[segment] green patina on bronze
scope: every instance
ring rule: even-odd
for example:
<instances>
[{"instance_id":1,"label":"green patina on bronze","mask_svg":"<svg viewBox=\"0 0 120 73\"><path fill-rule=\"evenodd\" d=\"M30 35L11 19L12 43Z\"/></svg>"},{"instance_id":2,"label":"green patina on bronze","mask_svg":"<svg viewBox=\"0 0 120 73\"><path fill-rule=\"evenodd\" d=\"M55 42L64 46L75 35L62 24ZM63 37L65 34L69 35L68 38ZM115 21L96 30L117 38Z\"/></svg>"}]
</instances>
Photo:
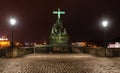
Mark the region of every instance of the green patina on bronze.
<instances>
[{"instance_id":1,"label":"green patina on bronze","mask_svg":"<svg viewBox=\"0 0 120 73\"><path fill-rule=\"evenodd\" d=\"M64 48L69 46L69 38L67 33L66 28L63 27L62 21L60 17L61 14L65 14L66 13L62 11L61 12L59 8L57 13L57 11L52 12L54 13L52 14L58 14L58 17L56 22L52 27L51 33L50 36L49 45L53 47L58 47L56 48L64 47Z\"/></svg>"}]
</instances>

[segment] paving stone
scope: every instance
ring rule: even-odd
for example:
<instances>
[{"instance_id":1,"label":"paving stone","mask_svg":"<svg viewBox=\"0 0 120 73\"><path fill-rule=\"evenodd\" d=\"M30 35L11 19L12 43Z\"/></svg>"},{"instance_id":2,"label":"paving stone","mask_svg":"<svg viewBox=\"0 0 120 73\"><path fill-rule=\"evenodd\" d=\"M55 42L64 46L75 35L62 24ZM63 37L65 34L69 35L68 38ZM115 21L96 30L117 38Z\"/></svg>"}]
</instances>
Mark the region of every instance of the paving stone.
<instances>
[{"instance_id":1,"label":"paving stone","mask_svg":"<svg viewBox=\"0 0 120 73\"><path fill-rule=\"evenodd\" d=\"M0 58L0 73L120 73L120 59L119 57L115 58L105 58L95 57L90 55L80 54L32 54L19 58L12 58L6 59L8 58L4 59L6 58Z\"/></svg>"}]
</instances>

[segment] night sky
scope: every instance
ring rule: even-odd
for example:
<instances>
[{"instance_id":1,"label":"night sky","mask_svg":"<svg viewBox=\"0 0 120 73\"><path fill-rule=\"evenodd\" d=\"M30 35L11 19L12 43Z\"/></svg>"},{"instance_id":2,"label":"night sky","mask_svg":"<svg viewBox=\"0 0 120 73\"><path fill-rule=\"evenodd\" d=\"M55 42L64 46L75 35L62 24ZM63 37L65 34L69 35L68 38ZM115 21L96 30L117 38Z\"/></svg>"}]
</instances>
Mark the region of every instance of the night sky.
<instances>
[{"instance_id":1,"label":"night sky","mask_svg":"<svg viewBox=\"0 0 120 73\"><path fill-rule=\"evenodd\" d=\"M120 1L118 0L0 0L0 36L4 35L8 37L11 41L11 27L9 22L9 18L12 16L14 16L17 20L17 24L15 25L14 34L15 41L26 42L43 42L48 40L51 31L52 25L56 22L57 18L57 15L53 15L52 12L53 11L58 9L59 8L67 13L64 15L62 15L63 26L66 27L68 33L72 42L81 41L92 41L90 40L98 41L102 41L103 39L104 30L103 29L101 25L102 20L107 20L109 21L109 25L106 29L106 35L109 40L119 37L120 37Z\"/></svg>"}]
</instances>

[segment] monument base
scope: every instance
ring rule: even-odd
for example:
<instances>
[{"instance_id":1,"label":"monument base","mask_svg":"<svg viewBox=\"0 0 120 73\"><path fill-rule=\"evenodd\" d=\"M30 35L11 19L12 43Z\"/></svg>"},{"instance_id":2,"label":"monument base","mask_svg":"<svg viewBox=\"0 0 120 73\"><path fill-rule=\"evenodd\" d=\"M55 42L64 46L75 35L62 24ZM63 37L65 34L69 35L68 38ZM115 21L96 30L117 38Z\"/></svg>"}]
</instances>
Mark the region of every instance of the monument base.
<instances>
[{"instance_id":1,"label":"monument base","mask_svg":"<svg viewBox=\"0 0 120 73\"><path fill-rule=\"evenodd\" d=\"M49 48L49 52L52 53L72 53L72 50L70 46L53 46Z\"/></svg>"}]
</instances>

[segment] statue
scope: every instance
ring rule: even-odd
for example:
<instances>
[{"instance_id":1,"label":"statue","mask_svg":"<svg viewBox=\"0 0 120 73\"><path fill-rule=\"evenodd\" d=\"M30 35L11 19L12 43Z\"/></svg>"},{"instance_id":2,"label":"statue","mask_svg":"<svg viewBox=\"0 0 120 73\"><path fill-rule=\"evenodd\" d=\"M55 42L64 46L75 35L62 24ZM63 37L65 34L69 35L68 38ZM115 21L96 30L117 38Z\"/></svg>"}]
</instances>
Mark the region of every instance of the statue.
<instances>
[{"instance_id":1,"label":"statue","mask_svg":"<svg viewBox=\"0 0 120 73\"><path fill-rule=\"evenodd\" d=\"M58 17L56 23L52 26L52 30L50 36L49 44L52 48L53 51L57 51L55 50L62 52L67 49L68 49L69 43L69 39L66 29L63 27L62 22L60 15L62 14L66 14L65 13L64 11L60 11L60 9L57 10L59 11L53 11L53 14L58 14Z\"/></svg>"}]
</instances>

